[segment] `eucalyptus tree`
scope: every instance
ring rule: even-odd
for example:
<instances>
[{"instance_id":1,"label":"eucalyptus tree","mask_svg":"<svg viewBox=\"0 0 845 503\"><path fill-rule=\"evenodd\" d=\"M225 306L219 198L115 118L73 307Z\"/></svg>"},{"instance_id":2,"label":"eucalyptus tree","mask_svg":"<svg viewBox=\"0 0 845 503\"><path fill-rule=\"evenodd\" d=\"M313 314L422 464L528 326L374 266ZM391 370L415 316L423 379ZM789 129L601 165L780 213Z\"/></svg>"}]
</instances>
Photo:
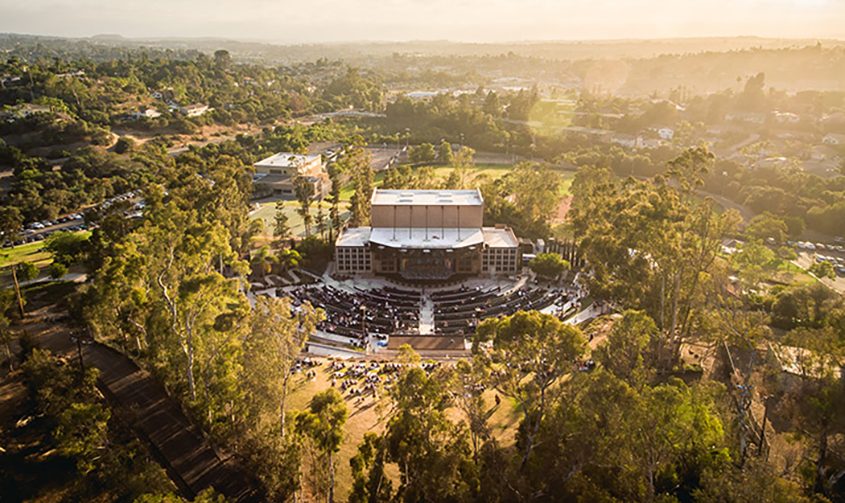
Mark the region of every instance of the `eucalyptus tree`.
<instances>
[{"instance_id":1,"label":"eucalyptus tree","mask_svg":"<svg viewBox=\"0 0 845 503\"><path fill-rule=\"evenodd\" d=\"M576 360L586 352L587 341L579 328L562 323L558 318L535 311L521 311L510 316L485 320L478 326L473 344L473 351L489 369L494 387L505 395L516 400L523 413L523 424L520 429L521 468L525 468L534 449L536 436L551 403L550 391L552 387L561 383L563 377L576 369Z\"/></svg>"}]
</instances>

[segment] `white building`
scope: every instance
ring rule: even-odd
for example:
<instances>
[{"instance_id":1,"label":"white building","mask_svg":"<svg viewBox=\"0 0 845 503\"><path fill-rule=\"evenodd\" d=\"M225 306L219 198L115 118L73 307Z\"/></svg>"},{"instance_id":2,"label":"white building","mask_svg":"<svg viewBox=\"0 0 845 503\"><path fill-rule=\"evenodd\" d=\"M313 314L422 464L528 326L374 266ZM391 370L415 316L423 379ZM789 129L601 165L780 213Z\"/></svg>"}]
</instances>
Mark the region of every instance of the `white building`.
<instances>
[{"instance_id":1,"label":"white building","mask_svg":"<svg viewBox=\"0 0 845 503\"><path fill-rule=\"evenodd\" d=\"M367 274L398 275L405 279L420 280L442 280L456 275L509 274L517 273L521 266L519 243L512 230L507 226L483 227L483 199L479 190L385 190L375 189L371 202L371 226L345 229L336 240L336 271L341 274Z\"/></svg>"}]
</instances>

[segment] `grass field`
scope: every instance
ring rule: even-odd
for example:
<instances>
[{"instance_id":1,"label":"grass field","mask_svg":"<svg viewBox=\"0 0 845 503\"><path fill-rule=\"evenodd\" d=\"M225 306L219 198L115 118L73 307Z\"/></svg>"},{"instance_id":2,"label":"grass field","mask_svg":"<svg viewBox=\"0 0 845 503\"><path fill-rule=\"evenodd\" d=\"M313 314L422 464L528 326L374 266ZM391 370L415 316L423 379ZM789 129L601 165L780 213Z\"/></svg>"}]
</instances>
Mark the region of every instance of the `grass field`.
<instances>
[{"instance_id":1,"label":"grass field","mask_svg":"<svg viewBox=\"0 0 845 503\"><path fill-rule=\"evenodd\" d=\"M45 245L45 241L29 243L13 247L0 249L0 269L13 264L29 262L34 264L40 268L46 267L52 262L52 258L49 252L42 250ZM83 233L87 236L91 235L91 230L82 230L75 233Z\"/></svg>"},{"instance_id":2,"label":"grass field","mask_svg":"<svg viewBox=\"0 0 845 503\"><path fill-rule=\"evenodd\" d=\"M513 167L512 165L484 164L480 164L475 166L470 172L474 178L481 177L486 177L495 180L500 178L507 174ZM567 172L559 172L562 179L561 188L561 196L564 197L570 195L570 190L575 173ZM445 181L454 168L446 166L434 166L435 175L440 179Z\"/></svg>"},{"instance_id":3,"label":"grass field","mask_svg":"<svg viewBox=\"0 0 845 503\"><path fill-rule=\"evenodd\" d=\"M50 253L43 250L44 242L34 242L0 250L0 269L13 264L29 262L34 264L39 267L46 267L53 261Z\"/></svg>"},{"instance_id":4,"label":"grass field","mask_svg":"<svg viewBox=\"0 0 845 503\"><path fill-rule=\"evenodd\" d=\"M252 213L249 217L253 220L260 219L264 221L264 228L263 239L268 240L273 238L276 201L265 201L260 203L260 208ZM305 229L303 220L301 216L297 211L300 207L298 202L294 200L284 201L284 211L288 218L288 225L291 230L291 235L298 237L304 237L305 233ZM323 202L322 205L326 220L329 218L329 210L330 206L327 202ZM347 218L348 214L346 209L347 204L341 204L341 214L343 218ZM316 203L311 206L311 213L314 217L313 220L316 220L317 209L318 205ZM316 221L312 226L312 233L316 233Z\"/></svg>"}]
</instances>

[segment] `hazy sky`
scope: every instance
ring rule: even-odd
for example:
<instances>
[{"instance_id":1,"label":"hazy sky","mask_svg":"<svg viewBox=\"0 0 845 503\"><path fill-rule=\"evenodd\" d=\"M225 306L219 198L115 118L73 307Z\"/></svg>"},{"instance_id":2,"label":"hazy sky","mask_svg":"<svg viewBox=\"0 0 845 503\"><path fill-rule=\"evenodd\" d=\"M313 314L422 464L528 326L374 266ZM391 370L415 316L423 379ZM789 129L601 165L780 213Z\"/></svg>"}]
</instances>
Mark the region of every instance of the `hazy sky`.
<instances>
[{"instance_id":1,"label":"hazy sky","mask_svg":"<svg viewBox=\"0 0 845 503\"><path fill-rule=\"evenodd\" d=\"M467 41L564 40L751 35L774 37L845 38L845 0L0 0L0 32L8 32L74 36L87 36L106 33L135 37L163 36L218 37L285 42L445 39Z\"/></svg>"}]
</instances>

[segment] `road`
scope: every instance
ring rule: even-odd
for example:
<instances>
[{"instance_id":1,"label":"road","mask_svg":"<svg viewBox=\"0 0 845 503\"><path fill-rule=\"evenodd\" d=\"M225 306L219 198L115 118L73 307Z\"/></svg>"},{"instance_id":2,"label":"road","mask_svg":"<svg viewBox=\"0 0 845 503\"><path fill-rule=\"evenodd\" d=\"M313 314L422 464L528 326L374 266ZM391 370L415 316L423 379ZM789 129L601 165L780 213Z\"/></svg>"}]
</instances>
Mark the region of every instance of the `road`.
<instances>
[{"instance_id":1,"label":"road","mask_svg":"<svg viewBox=\"0 0 845 503\"><path fill-rule=\"evenodd\" d=\"M805 251L799 251L797 259L792 261L793 264L807 271L807 273L814 277L816 276L809 272L809 268L815 263L815 257L811 254ZM839 276L837 275L833 280L826 278L819 279L820 282L837 292L841 294L845 294L845 277Z\"/></svg>"}]
</instances>

